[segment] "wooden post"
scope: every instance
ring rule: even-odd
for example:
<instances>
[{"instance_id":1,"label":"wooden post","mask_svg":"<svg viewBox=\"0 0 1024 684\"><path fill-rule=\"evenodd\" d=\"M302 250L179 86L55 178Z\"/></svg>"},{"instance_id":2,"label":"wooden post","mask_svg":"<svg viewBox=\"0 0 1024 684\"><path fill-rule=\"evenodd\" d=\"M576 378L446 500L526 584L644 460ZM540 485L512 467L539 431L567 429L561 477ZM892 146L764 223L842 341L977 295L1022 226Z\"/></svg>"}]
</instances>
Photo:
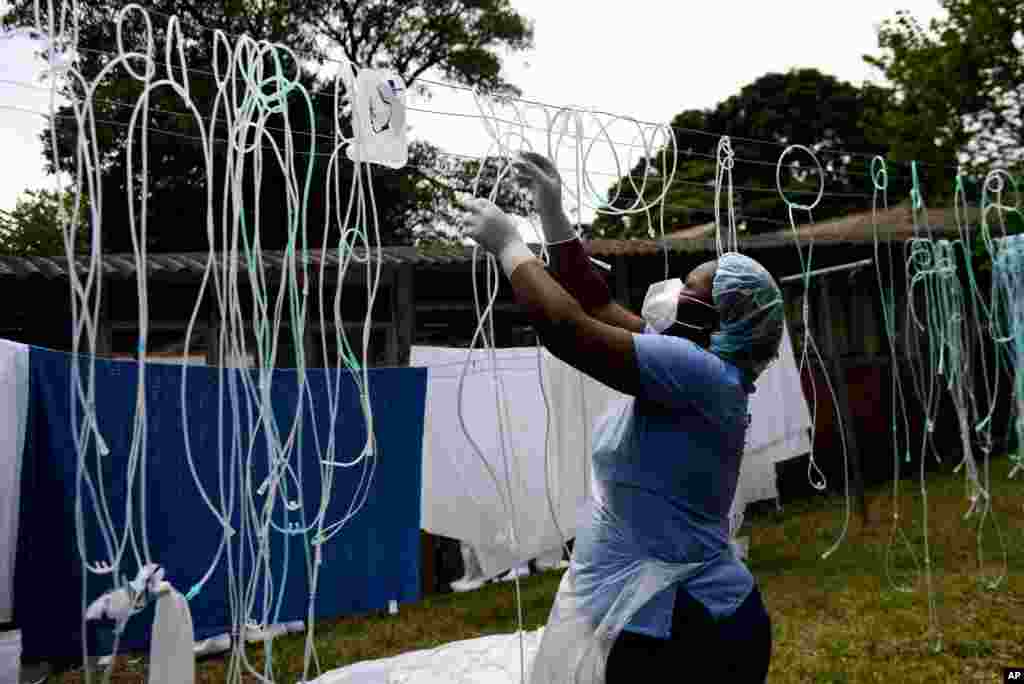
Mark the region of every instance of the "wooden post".
<instances>
[{"instance_id":1,"label":"wooden post","mask_svg":"<svg viewBox=\"0 0 1024 684\"><path fill-rule=\"evenodd\" d=\"M435 547L433 535L423 530L420 531L421 545L421 595L425 597L437 592L436 579L435 556Z\"/></svg>"},{"instance_id":2,"label":"wooden post","mask_svg":"<svg viewBox=\"0 0 1024 684\"><path fill-rule=\"evenodd\" d=\"M114 352L114 335L111 329L111 300L110 281L103 284L103 289L99 306L99 318L96 323L96 348L93 350L97 356L109 358Z\"/></svg>"},{"instance_id":3,"label":"wooden post","mask_svg":"<svg viewBox=\"0 0 1024 684\"><path fill-rule=\"evenodd\" d=\"M208 315L208 327L206 335L206 364L211 367L219 367L222 360L222 356L220 346L220 318L219 313L215 308L215 303L211 303L211 309Z\"/></svg>"},{"instance_id":4,"label":"wooden post","mask_svg":"<svg viewBox=\"0 0 1024 684\"><path fill-rule=\"evenodd\" d=\"M892 284L895 292L894 303L894 314L895 342L897 357L901 360L905 359L909 349L908 334L913 334L913 331L908 331L907 318L908 293L906 287L898 287L897 284Z\"/></svg>"},{"instance_id":5,"label":"wooden post","mask_svg":"<svg viewBox=\"0 0 1024 684\"><path fill-rule=\"evenodd\" d=\"M386 344L385 365L389 367L394 367L398 365L398 359L399 355L398 348L398 343L397 322L392 322L387 326L386 333Z\"/></svg>"},{"instance_id":6,"label":"wooden post","mask_svg":"<svg viewBox=\"0 0 1024 684\"><path fill-rule=\"evenodd\" d=\"M847 449L849 471L847 475L852 481L856 504L865 527L871 522L866 502L860 458L849 400L849 390L843 365L839 356L830 308L833 303L829 295L828 276L819 276L814 283L819 293L819 316L821 331L822 350L828 372L836 397L838 411Z\"/></svg>"},{"instance_id":7,"label":"wooden post","mask_svg":"<svg viewBox=\"0 0 1024 684\"><path fill-rule=\"evenodd\" d=\"M393 319L395 323L395 328L397 351L396 366L407 366L411 355L411 348L415 342L416 317L415 284L415 266L411 264L403 264L397 270L394 287L394 300Z\"/></svg>"},{"instance_id":8,"label":"wooden post","mask_svg":"<svg viewBox=\"0 0 1024 684\"><path fill-rule=\"evenodd\" d=\"M307 369L319 368L325 365L321 357L321 343L319 327L314 328L313 324L311 320L313 318L312 307L308 305L306 313L306 322L303 333L303 351L305 359L305 365Z\"/></svg>"},{"instance_id":9,"label":"wooden post","mask_svg":"<svg viewBox=\"0 0 1024 684\"><path fill-rule=\"evenodd\" d=\"M111 315L111 290L112 282L108 279L103 279L102 286L99 314L99 318L96 323L97 327L97 341L94 353L101 357L110 357L113 352L113 341L112 330L110 325Z\"/></svg>"},{"instance_id":10,"label":"wooden post","mask_svg":"<svg viewBox=\"0 0 1024 684\"><path fill-rule=\"evenodd\" d=\"M831 329L833 336L832 343L836 358L841 360L847 357L851 352L851 327L854 323L851 301L851 289L848 278L839 276L824 286L828 291L830 304L829 313L832 324Z\"/></svg>"},{"instance_id":11,"label":"wooden post","mask_svg":"<svg viewBox=\"0 0 1024 684\"><path fill-rule=\"evenodd\" d=\"M860 350L863 354L874 356L882 353L881 340L884 333L884 325L880 325L876 303L876 299L870 291L865 294L861 289L857 297L857 309L860 314L860 325L858 329L859 335L864 341ZM870 289L877 289L875 286Z\"/></svg>"}]
</instances>

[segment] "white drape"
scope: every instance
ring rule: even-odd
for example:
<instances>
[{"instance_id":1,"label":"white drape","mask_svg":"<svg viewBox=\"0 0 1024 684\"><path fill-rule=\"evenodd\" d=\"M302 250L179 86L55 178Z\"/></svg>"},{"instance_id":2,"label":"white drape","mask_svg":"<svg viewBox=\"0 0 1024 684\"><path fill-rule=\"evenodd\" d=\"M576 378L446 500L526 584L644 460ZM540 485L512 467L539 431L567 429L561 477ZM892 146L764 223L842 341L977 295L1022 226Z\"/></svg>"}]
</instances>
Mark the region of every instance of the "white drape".
<instances>
[{"instance_id":1,"label":"white drape","mask_svg":"<svg viewBox=\"0 0 1024 684\"><path fill-rule=\"evenodd\" d=\"M13 587L18 531L22 458L26 434L29 393L29 348L25 345L0 339L0 622L10 622L13 616Z\"/></svg>"},{"instance_id":2,"label":"white drape","mask_svg":"<svg viewBox=\"0 0 1024 684\"><path fill-rule=\"evenodd\" d=\"M784 330L779 356L756 381L756 390L750 399L751 425L731 513L731 529L733 536L741 525L746 505L756 501L778 498L775 464L808 452L811 447L808 431L811 427L809 410L804 396L788 330Z\"/></svg>"},{"instance_id":3,"label":"white drape","mask_svg":"<svg viewBox=\"0 0 1024 684\"><path fill-rule=\"evenodd\" d=\"M574 537L577 514L586 496L588 443L595 415L615 399L616 393L586 377L582 381L579 372L534 347L496 350L496 367L485 352L474 352L473 363L465 378L461 404L469 439L459 422L459 383L468 350L433 347L413 347L409 364L429 367L424 424L422 526L426 531L471 543L487 578L560 547L564 537ZM541 367L550 409L550 421L541 388ZM513 545L509 528L513 521L518 544ZM476 442L487 465L471 444ZM494 368L498 370L499 382L495 383Z\"/></svg>"}]
</instances>

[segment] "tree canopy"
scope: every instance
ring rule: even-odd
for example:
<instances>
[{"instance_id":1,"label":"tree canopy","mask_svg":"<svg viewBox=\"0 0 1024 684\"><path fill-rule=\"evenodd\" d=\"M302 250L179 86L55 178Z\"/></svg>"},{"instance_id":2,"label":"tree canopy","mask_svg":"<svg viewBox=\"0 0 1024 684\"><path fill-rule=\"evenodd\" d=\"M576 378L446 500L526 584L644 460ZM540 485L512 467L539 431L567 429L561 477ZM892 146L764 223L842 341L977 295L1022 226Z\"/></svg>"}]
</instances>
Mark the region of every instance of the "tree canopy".
<instances>
[{"instance_id":1,"label":"tree canopy","mask_svg":"<svg viewBox=\"0 0 1024 684\"><path fill-rule=\"evenodd\" d=\"M74 193L66 192L62 198L56 192L47 190L28 190L19 197L12 212L0 211L0 254L8 256L61 256L66 253L62 226L76 218ZM82 229L77 231L76 250L81 250L88 246L88 203L82 196L77 214L77 225Z\"/></svg>"},{"instance_id":2,"label":"tree canopy","mask_svg":"<svg viewBox=\"0 0 1024 684\"><path fill-rule=\"evenodd\" d=\"M870 87L862 89L812 68L765 74L710 110L686 110L673 118L677 164L675 178L665 201L665 231L712 222L719 140L723 134L729 136L733 157L732 178L737 219L751 232L779 230L786 217L785 203L776 186L776 163L788 144L803 144L813 150L822 167L827 194L812 214L818 220L840 215L855 207L864 208L864 198L850 196L870 193L869 156L886 153L886 145L873 141L864 122L869 113L880 106L881 90ZM810 205L819 189L818 170L808 155L795 151L786 157L782 183L791 201ZM602 215L594 222L594 234L609 237L648 237L651 233L651 222L645 216L633 221ZM671 167L670 149L662 148L653 159L642 159L630 172L634 176L649 174L647 198L658 197ZM628 179L619 179L609 191L613 207L628 207L637 197ZM657 226L657 210L651 216Z\"/></svg>"},{"instance_id":3,"label":"tree canopy","mask_svg":"<svg viewBox=\"0 0 1024 684\"><path fill-rule=\"evenodd\" d=\"M397 71L409 85L431 70L437 70L448 80L495 93L521 94L517 87L503 79L498 49L523 50L532 47L532 28L524 17L515 12L508 0L455 0L443 3L432 0L328 0L321 3L310 3L311 28L332 48L338 47L352 63Z\"/></svg>"},{"instance_id":4,"label":"tree canopy","mask_svg":"<svg viewBox=\"0 0 1024 684\"><path fill-rule=\"evenodd\" d=\"M287 115L295 133L295 162L304 180L314 129L317 144L310 171L307 229L311 244L320 244L326 222L327 168L336 117L330 58L341 53L362 66L393 68L411 88L423 74L436 72L454 82L502 93L517 92L501 75L500 52L526 49L532 43L532 26L504 0L454 0L445 4L424 0L335 0L320 4L301 0L267 0L262 3L154 0L145 6L153 19L154 54L162 61L167 39L167 16L179 17L191 97L204 120L212 115L217 88L212 72L215 28L233 37L242 34L288 46L302 58L300 81L312 96L312 113L302 97L289 97ZM199 127L185 105L168 87L150 91L148 150L148 248L154 251L206 250L207 180ZM452 161L427 142L412 143L407 167L397 170L373 167L374 190L384 244L412 241L413 233L451 215L450 190L466 184L475 170L469 161ZM127 146L132 112L143 85L120 66L101 81L93 97L98 141L103 157L102 187L93 190L102 212L104 251L130 250ZM95 79L116 51L115 18L124 4L110 0L80 3L78 69L87 80ZM262 192L245 200L249 216L259 207L261 244L265 248L282 248L287 238L287 206L282 172L268 154L262 170ZM64 107L54 122L59 152L54 158L47 129L42 135L49 171L70 170L75 166L77 125L69 108ZM226 126L214 127L213 188L224 186ZM124 25L124 43L139 50L144 40L144 27L139 13L128 13ZM4 19L5 26L32 24L33 0L18 0ZM137 208L142 176L142 159L136 127L132 179ZM267 123L275 140L283 145L282 116L275 116ZM346 163L339 168L342 188L352 182L353 165ZM522 206L522 195L505 193L506 209ZM222 193L216 192L213 210L220 217ZM253 168L249 167L243 186L252 188ZM326 238L333 245L340 234L333 227Z\"/></svg>"},{"instance_id":5,"label":"tree canopy","mask_svg":"<svg viewBox=\"0 0 1024 684\"><path fill-rule=\"evenodd\" d=\"M889 82L889 106L874 120L879 133L892 141L893 155L930 163L928 189L934 198L949 197L955 185L955 165L960 161L966 170L980 176L992 168L1020 169L1024 152L1024 5L1014 0L940 0L945 15L930 21L927 27L904 10L878 27L879 55L864 57L865 61L878 68Z\"/></svg>"}]
</instances>

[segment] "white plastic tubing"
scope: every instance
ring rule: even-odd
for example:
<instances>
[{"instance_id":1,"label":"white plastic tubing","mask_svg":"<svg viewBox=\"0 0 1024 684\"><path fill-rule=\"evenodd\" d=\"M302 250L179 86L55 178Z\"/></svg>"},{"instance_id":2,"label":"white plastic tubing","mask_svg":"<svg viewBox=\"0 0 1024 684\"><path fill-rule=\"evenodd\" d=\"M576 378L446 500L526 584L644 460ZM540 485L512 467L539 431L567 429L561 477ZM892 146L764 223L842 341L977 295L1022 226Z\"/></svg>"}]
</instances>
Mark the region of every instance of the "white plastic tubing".
<instances>
[{"instance_id":1,"label":"white plastic tubing","mask_svg":"<svg viewBox=\"0 0 1024 684\"><path fill-rule=\"evenodd\" d=\"M287 580L287 558L271 558L271 534L303 536L310 590L304 679L317 664L313 646L314 607L323 545L337 535L365 503L376 465L373 413L370 406L368 364L372 310L380 279L380 237L369 162L364 156L341 153L356 142L342 133L340 114L365 115L353 66L341 62L335 81L336 122L328 163L327 206L317 280L311 275L307 219L317 135L309 135L309 149L297 148L288 102L305 102L303 129L316 133L311 96L299 81L299 58L285 46L212 32L215 93L211 111L200 112L191 95L182 34L176 17L165 21L165 54L156 55L153 20L141 5L127 4L115 17L117 52L90 82L76 69L77 3L36 0L34 34L44 40L49 64L50 115L56 114L59 94L67 95L77 125L71 187L76 195L72 216L62 216L67 257L74 264L78 230L92 226L89 252L82 269L69 268L73 325L72 424L77 460L75 515L78 546L83 569L83 635L89 575L100 575L115 589L146 564L154 562L146 530L146 464L147 442L146 363L149 317L146 250L149 185L149 113L152 94L171 92L192 116L201 141L208 208L205 227L209 247L205 270L186 334L186 357L205 296L212 294L220 360L216 416L199 417L217 423L217 450L218 480L215 492L198 478L190 429L197 417L187 413L189 372L182 366L182 452L213 523L222 530L221 541L203 577L187 593L194 598L221 562L227 565L233 634L244 636L247 626L277 622ZM102 81L120 70L141 85L129 122L126 153L129 224L136 269L139 306L138 382L130 445L126 454L111 453L98 420L95 357L102 290L103 200L101 177L104 154L96 134L94 95ZM266 281L259 210L245 205L244 193L279 193L287 211L287 240L280 281L275 288ZM311 299L310 282L316 287L321 349L334 348L337 360L327 378L327 406L314 406L303 350ZM283 326L289 325L296 354L297 400L289 419L275 414L270 394ZM364 424L366 441L357 455L342 458L335 441L343 377L351 378L358 390L362 415L344 417ZM366 270L366 315L354 352L341 319L342 284L350 267ZM335 468L360 470L357 488L339 520L327 520ZM239 683L245 673L267 683L273 681L270 644L262 673L246 658L244 638L235 639L228 679ZM103 474L109 462L126 471L123 516L113 516ZM339 236L333 251L340 266L334 292L326 291L327 240L333 229ZM303 473L301 456L304 439L321 455L318 473ZM281 187L263 187L262 176L267 164L276 165L285 180ZM320 500L303 500L303 479L320 477ZM213 144L227 144L223 176L215 177ZM100 531L101 549L87 547L87 520ZM143 27L139 44L127 45L127 23ZM342 187L341 163L354 163L352 186ZM247 318L242 307L242 290L247 287L255 306ZM88 218L77 216L83 191L90 197ZM257 466L268 475L258 483L252 475ZM278 139L270 134L271 122L284 134ZM56 128L51 126L51 145L57 150ZM307 411L313 434L302 428ZM353 131L370 128L355 120ZM219 214L214 211L216 197L223 203ZM91 651L83 638L83 658Z\"/></svg>"}]
</instances>

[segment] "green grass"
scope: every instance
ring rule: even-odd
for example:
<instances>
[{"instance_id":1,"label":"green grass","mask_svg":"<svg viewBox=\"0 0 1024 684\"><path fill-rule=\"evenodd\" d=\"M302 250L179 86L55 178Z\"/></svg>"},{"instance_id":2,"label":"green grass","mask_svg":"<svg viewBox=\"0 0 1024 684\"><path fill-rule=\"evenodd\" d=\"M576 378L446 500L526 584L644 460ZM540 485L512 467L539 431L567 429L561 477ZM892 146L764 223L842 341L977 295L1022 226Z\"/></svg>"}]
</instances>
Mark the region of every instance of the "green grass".
<instances>
[{"instance_id":1,"label":"green grass","mask_svg":"<svg viewBox=\"0 0 1024 684\"><path fill-rule=\"evenodd\" d=\"M868 501L874 524L865 529L854 515L844 544L826 561L819 558L841 531L844 509L841 497L786 504L782 512L759 515L750 522L751 552L750 567L759 581L773 621L774 639L770 683L842 683L869 682L928 683L999 682L1002 666L1024 664L1024 590L1020 569L1024 560L1024 481L1007 481L1008 459L1000 458L992 463L994 514L1008 549L1009 572L999 589L989 590L979 572L976 533L970 521L961 519L967 509L962 476L933 476L928 485L929 543L932 551L933 585L941 650L933 650L939 639L928 635L929 615L923 578L913 576L913 565L906 553L894 557L893 568L913 585L910 592L892 589L883 567L892 524L892 485L869 492ZM433 596L417 604L402 606L399 617L380 615L319 621L317 627L317 650L323 670L484 635L513 632L516 628L515 592L512 583L501 583L470 593ZM522 581L524 624L530 631L544 624L562 573L549 571ZM275 678L281 683L297 681L301 675L304 635L292 635L274 640ZM904 531L921 558L921 498L918 484L910 480L901 484L900 510ZM214 656L199 663L197 681L211 684L225 681L228 659ZM145 682L145 663L130 656L119 664L113 682ZM983 542L987 559L997 559L994 529L989 527ZM263 653L262 646L249 648L250 661L262 669ZM83 679L72 671L55 680L67 684ZM984 570L998 572L1000 563L987 562Z\"/></svg>"}]
</instances>

